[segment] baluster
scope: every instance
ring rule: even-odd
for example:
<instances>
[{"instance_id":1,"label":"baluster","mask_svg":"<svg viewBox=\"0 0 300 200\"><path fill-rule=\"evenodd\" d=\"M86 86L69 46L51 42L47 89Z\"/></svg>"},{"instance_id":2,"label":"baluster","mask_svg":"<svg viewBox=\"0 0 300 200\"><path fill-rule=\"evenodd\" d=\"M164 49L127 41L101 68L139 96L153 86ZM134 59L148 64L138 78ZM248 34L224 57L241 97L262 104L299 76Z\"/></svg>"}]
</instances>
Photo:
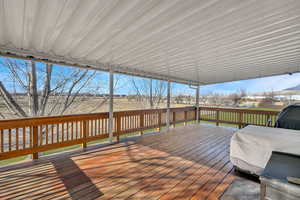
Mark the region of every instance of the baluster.
<instances>
[{"instance_id":1,"label":"baluster","mask_svg":"<svg viewBox=\"0 0 300 200\"><path fill-rule=\"evenodd\" d=\"M159 111L158 120L158 131L161 131L162 121L162 111Z\"/></svg>"},{"instance_id":2,"label":"baluster","mask_svg":"<svg viewBox=\"0 0 300 200\"><path fill-rule=\"evenodd\" d=\"M43 127L41 124L39 127L40 131L39 129L39 133L40 137L39 135L39 140L40 144L38 145L42 146L43 142Z\"/></svg>"},{"instance_id":3,"label":"baluster","mask_svg":"<svg viewBox=\"0 0 300 200\"><path fill-rule=\"evenodd\" d=\"M242 114L244 113L240 112L239 113L239 117L238 124L238 128L241 129L242 127L242 122L243 118L242 120Z\"/></svg>"},{"instance_id":4,"label":"baluster","mask_svg":"<svg viewBox=\"0 0 300 200\"><path fill-rule=\"evenodd\" d=\"M46 144L48 144L48 142L49 130L48 131L49 126L47 124L45 128L46 128Z\"/></svg>"},{"instance_id":5,"label":"baluster","mask_svg":"<svg viewBox=\"0 0 300 200\"><path fill-rule=\"evenodd\" d=\"M121 127L121 118L119 114L116 118L116 127L117 125L116 129L117 141L118 143L120 141Z\"/></svg>"},{"instance_id":6,"label":"baluster","mask_svg":"<svg viewBox=\"0 0 300 200\"><path fill-rule=\"evenodd\" d=\"M38 146L38 128L37 126L33 126L32 129L33 139L32 143L32 147L35 151ZM34 160L38 159L38 152L36 152L32 154L32 159Z\"/></svg>"},{"instance_id":7,"label":"baluster","mask_svg":"<svg viewBox=\"0 0 300 200\"><path fill-rule=\"evenodd\" d=\"M268 126L272 127L273 125L273 115L268 115L270 116L266 115L266 122L268 125ZM270 119L270 124L269 122Z\"/></svg>"},{"instance_id":8,"label":"baluster","mask_svg":"<svg viewBox=\"0 0 300 200\"><path fill-rule=\"evenodd\" d=\"M188 125L187 124L187 111L184 111L184 126Z\"/></svg>"},{"instance_id":9,"label":"baluster","mask_svg":"<svg viewBox=\"0 0 300 200\"><path fill-rule=\"evenodd\" d=\"M11 129L8 130L9 138L9 151L11 151L12 140Z\"/></svg>"},{"instance_id":10,"label":"baluster","mask_svg":"<svg viewBox=\"0 0 300 200\"><path fill-rule=\"evenodd\" d=\"M173 119L172 120L173 124L173 128L177 127L176 126L176 111L174 109L173 115L172 113Z\"/></svg>"},{"instance_id":11,"label":"baluster","mask_svg":"<svg viewBox=\"0 0 300 200\"><path fill-rule=\"evenodd\" d=\"M0 149L1 147L1 152L4 152L4 131L5 130L1 129L0 133L1 141L0 147L1 145Z\"/></svg>"},{"instance_id":12,"label":"baluster","mask_svg":"<svg viewBox=\"0 0 300 200\"><path fill-rule=\"evenodd\" d=\"M75 139L74 138L74 122L71 122L71 140Z\"/></svg>"},{"instance_id":13,"label":"baluster","mask_svg":"<svg viewBox=\"0 0 300 200\"><path fill-rule=\"evenodd\" d=\"M59 143L59 124L56 124L56 133L57 141L55 142Z\"/></svg>"},{"instance_id":14,"label":"baluster","mask_svg":"<svg viewBox=\"0 0 300 200\"><path fill-rule=\"evenodd\" d=\"M22 134L23 138L22 136L23 143L22 141L23 147L24 150L26 147L26 128L24 127L22 127Z\"/></svg>"},{"instance_id":15,"label":"baluster","mask_svg":"<svg viewBox=\"0 0 300 200\"><path fill-rule=\"evenodd\" d=\"M140 131L141 129L140 134L143 135L144 125L144 112L141 112L140 115Z\"/></svg>"},{"instance_id":16,"label":"baluster","mask_svg":"<svg viewBox=\"0 0 300 200\"><path fill-rule=\"evenodd\" d=\"M16 150L19 150L19 128L16 128Z\"/></svg>"},{"instance_id":17,"label":"baluster","mask_svg":"<svg viewBox=\"0 0 300 200\"><path fill-rule=\"evenodd\" d=\"M82 137L84 142L82 143L82 147L84 150L87 146L87 144L86 139L88 134L87 131L87 121L85 120L81 122L82 124Z\"/></svg>"},{"instance_id":18,"label":"baluster","mask_svg":"<svg viewBox=\"0 0 300 200\"><path fill-rule=\"evenodd\" d=\"M53 145L54 141L54 124L51 124L51 142Z\"/></svg>"},{"instance_id":19,"label":"baluster","mask_svg":"<svg viewBox=\"0 0 300 200\"><path fill-rule=\"evenodd\" d=\"M76 128L75 132L76 132L75 136L76 140L78 139L78 135L79 131L78 127L80 123L81 122L77 121L75 123L75 130Z\"/></svg>"},{"instance_id":20,"label":"baluster","mask_svg":"<svg viewBox=\"0 0 300 200\"><path fill-rule=\"evenodd\" d=\"M62 134L61 133L62 137L62 142L64 142L64 121L61 126L61 132Z\"/></svg>"},{"instance_id":21,"label":"baluster","mask_svg":"<svg viewBox=\"0 0 300 200\"><path fill-rule=\"evenodd\" d=\"M219 126L219 110L216 110L216 126Z\"/></svg>"},{"instance_id":22,"label":"baluster","mask_svg":"<svg viewBox=\"0 0 300 200\"><path fill-rule=\"evenodd\" d=\"M98 128L97 133L97 135L100 135L101 130L100 129L100 119L101 121L100 117L97 121Z\"/></svg>"},{"instance_id":23,"label":"baluster","mask_svg":"<svg viewBox=\"0 0 300 200\"><path fill-rule=\"evenodd\" d=\"M69 138L69 122L67 122L66 125L66 139L68 142Z\"/></svg>"}]
</instances>

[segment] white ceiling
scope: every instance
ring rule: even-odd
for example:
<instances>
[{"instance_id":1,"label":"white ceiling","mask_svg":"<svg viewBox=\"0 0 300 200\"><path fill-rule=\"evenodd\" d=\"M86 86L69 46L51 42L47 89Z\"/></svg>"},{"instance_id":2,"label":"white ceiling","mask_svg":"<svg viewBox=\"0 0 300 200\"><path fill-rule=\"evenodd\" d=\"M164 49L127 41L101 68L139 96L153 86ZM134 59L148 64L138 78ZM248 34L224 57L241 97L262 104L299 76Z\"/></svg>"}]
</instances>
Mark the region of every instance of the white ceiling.
<instances>
[{"instance_id":1,"label":"white ceiling","mask_svg":"<svg viewBox=\"0 0 300 200\"><path fill-rule=\"evenodd\" d=\"M112 66L116 72L131 74L160 79L169 79L173 81L200 85L274 75L300 71L300 0L42 0L0 0L0 54L7 55L44 59L54 62L84 67L88 66L106 71Z\"/></svg>"}]
</instances>

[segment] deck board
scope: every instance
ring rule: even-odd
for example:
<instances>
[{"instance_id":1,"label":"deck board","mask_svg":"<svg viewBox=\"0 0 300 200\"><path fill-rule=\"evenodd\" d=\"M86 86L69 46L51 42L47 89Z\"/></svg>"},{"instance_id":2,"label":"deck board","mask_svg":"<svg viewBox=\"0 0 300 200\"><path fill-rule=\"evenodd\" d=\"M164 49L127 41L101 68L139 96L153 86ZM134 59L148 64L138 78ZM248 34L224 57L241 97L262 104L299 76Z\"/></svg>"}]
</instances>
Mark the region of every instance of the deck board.
<instances>
[{"instance_id":1,"label":"deck board","mask_svg":"<svg viewBox=\"0 0 300 200\"><path fill-rule=\"evenodd\" d=\"M0 169L0 199L115 199L129 199L133 200L142 199L158 200L175 199L218 199L235 178L229 158L229 142L234 130L210 126L199 126L193 125L172 129L166 133L156 134L142 137L137 140L125 142L63 156L42 159L36 162L31 162Z\"/></svg>"}]
</instances>

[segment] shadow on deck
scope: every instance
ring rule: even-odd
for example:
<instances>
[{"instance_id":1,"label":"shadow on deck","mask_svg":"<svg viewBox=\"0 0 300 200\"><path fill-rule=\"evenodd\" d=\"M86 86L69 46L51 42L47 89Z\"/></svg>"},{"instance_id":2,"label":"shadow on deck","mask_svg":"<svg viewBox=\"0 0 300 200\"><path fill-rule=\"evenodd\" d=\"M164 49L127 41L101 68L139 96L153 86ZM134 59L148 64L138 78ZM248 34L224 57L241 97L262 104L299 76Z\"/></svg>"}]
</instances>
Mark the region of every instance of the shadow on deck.
<instances>
[{"instance_id":1,"label":"shadow on deck","mask_svg":"<svg viewBox=\"0 0 300 200\"><path fill-rule=\"evenodd\" d=\"M217 127L193 125L171 129L169 132L140 137L136 140L130 140L117 144L109 145L98 148L90 149L84 152L78 152L53 158L45 158L38 161L21 164L0 170L0 199L16 198L21 199L137 199L218 199L235 178L232 165L229 160L229 142L234 130Z\"/></svg>"}]
</instances>

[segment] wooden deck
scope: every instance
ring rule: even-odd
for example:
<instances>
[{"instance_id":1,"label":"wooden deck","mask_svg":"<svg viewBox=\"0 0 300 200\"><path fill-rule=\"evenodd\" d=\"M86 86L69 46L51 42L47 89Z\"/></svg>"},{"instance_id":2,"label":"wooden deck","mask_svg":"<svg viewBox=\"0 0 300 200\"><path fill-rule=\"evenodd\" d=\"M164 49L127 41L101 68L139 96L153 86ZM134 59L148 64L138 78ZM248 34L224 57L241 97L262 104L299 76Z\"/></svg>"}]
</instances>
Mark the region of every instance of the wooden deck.
<instances>
[{"instance_id":1,"label":"wooden deck","mask_svg":"<svg viewBox=\"0 0 300 200\"><path fill-rule=\"evenodd\" d=\"M233 130L216 127L194 125L172 129L167 133L158 134L142 137L136 141L129 141L104 147L91 149L84 152L52 158L43 159L13 166L0 170L0 199L148 199L218 199L234 179L233 168L229 160L229 143Z\"/></svg>"}]
</instances>

